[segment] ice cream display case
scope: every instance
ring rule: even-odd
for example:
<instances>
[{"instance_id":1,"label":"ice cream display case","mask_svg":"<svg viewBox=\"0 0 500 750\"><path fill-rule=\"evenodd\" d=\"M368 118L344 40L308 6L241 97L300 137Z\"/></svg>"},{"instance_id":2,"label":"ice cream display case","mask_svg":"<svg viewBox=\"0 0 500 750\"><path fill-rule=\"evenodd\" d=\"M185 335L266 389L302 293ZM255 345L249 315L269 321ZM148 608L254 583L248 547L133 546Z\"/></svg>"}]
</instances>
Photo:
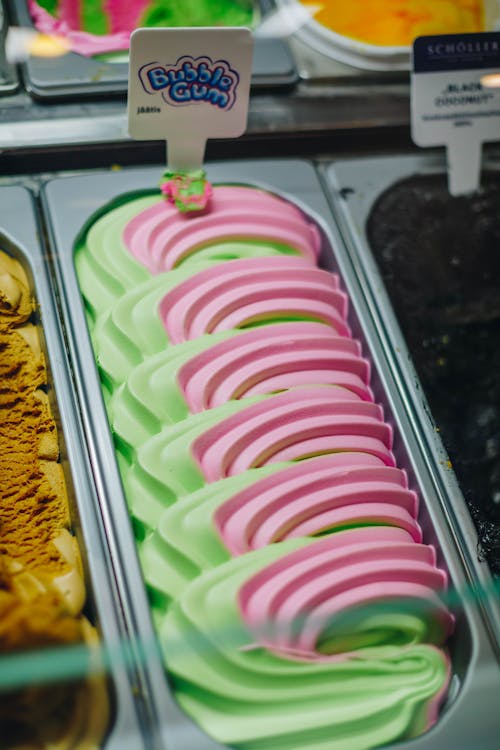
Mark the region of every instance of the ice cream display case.
<instances>
[{"instance_id":1,"label":"ice cream display case","mask_svg":"<svg viewBox=\"0 0 500 750\"><path fill-rule=\"evenodd\" d=\"M1 411L0 576L0 734L2 747L76 747L146 748L142 726L148 724L141 686L131 661L113 659L111 669L105 654L128 644L115 593L113 572L79 419L44 249L40 243L40 228L31 194L23 187L1 187L0 192L0 407Z\"/></svg>"},{"instance_id":2,"label":"ice cream display case","mask_svg":"<svg viewBox=\"0 0 500 750\"><path fill-rule=\"evenodd\" d=\"M500 733L500 558L499 554L500 444L498 357L500 202L499 157L487 146L481 188L475 196L449 198L442 151L416 152L410 132L408 20L445 23L478 23L493 29L500 18L500 0L408 2L395 23L384 2L313 4L296 0L118 0L0 0L0 169L0 750L42 750L327 750L496 750ZM209 137L202 170L165 173L165 141L131 140L125 107L130 29L164 24L249 26L256 31L247 130L241 138ZM33 55L2 72L3 43L10 23L61 36L70 51L52 58ZM337 27L326 28L333 7Z\"/></svg>"},{"instance_id":3,"label":"ice cream display case","mask_svg":"<svg viewBox=\"0 0 500 750\"><path fill-rule=\"evenodd\" d=\"M163 200L157 188L161 168L134 168L57 177L44 184L41 197L57 286L61 317L110 552L127 630L140 645L158 640L160 650L146 655L140 667L157 739L163 747L314 747L349 742L353 748L385 746L425 748L496 747L499 729L496 701L500 680L488 614L473 596L482 581L456 528L468 514L461 496L451 506L441 491L364 282L344 235L344 220L334 218L316 169L308 161L264 159L208 164L208 176L214 186L211 209L201 216L181 216Z\"/></svg>"},{"instance_id":4,"label":"ice cream display case","mask_svg":"<svg viewBox=\"0 0 500 750\"><path fill-rule=\"evenodd\" d=\"M340 161L326 168L325 175L336 217L341 225L365 293L381 331L395 376L399 379L437 480L463 555L475 570L483 592L494 592L500 571L499 462L500 397L496 361L498 356L500 279L496 249L499 235L499 161L493 152L484 160L481 186L476 194L452 198L448 193L443 155L438 154ZM477 594L500 643L500 597Z\"/></svg>"},{"instance_id":5,"label":"ice cream display case","mask_svg":"<svg viewBox=\"0 0 500 750\"><path fill-rule=\"evenodd\" d=\"M128 78L128 41L130 33L136 26L245 26L256 28L262 19L275 8L273 0L226 0L222 2L199 1L158 3L141 0L134 3L111 3L105 4L89 3L88 13L85 3L39 3L32 0L11 0L12 23L29 28L38 28L41 32L60 35L67 40L70 48L67 54L55 58L30 57L22 66L27 90L37 99L57 101L79 98L98 98L126 95ZM294 62L286 42L279 38L256 37L252 73L252 87L257 90L288 89L298 80Z\"/></svg>"}]
</instances>

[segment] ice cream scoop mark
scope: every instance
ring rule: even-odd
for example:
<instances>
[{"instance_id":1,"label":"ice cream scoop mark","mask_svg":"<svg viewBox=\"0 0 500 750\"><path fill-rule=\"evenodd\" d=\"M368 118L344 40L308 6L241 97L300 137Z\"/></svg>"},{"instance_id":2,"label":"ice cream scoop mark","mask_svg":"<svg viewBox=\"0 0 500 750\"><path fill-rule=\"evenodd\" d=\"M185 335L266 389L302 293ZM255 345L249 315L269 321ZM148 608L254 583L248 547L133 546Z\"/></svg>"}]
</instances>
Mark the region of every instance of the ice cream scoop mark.
<instances>
[{"instance_id":1,"label":"ice cream scoop mark","mask_svg":"<svg viewBox=\"0 0 500 750\"><path fill-rule=\"evenodd\" d=\"M321 517L339 515L345 510L354 512L356 506L362 506L365 513L370 511L370 507L384 508L385 513L393 504L396 514L398 508L411 516L415 510L415 498L412 493L389 486L384 486L377 489L356 484L332 488L328 487L319 491L306 490L307 506L304 502L304 497L289 501L285 506L280 504L278 508L266 507L259 517L254 518L248 529L249 537L256 546L261 546L264 537L273 542L291 536L298 536L302 530L308 529Z\"/></svg>"},{"instance_id":2,"label":"ice cream scoop mark","mask_svg":"<svg viewBox=\"0 0 500 750\"><path fill-rule=\"evenodd\" d=\"M224 423L217 430L210 430L194 442L193 451L203 470L207 480L214 481L219 477L236 475L249 468L254 468L271 462L303 460L307 457L337 450L354 449L355 444L365 445L367 450L370 438L383 449L389 450L392 436L389 426L377 419L356 415L343 416L325 412L313 415L311 409L304 408L302 416L299 411L287 418L274 417L250 423L250 415L245 424L238 428L224 431ZM200 450L201 444L213 441L205 451ZM292 392L286 392L275 397L279 398ZM363 406L369 406L368 402L359 402Z\"/></svg>"},{"instance_id":3,"label":"ice cream scoop mark","mask_svg":"<svg viewBox=\"0 0 500 750\"><path fill-rule=\"evenodd\" d=\"M348 450L348 446L352 445L351 441L355 438L347 432L344 424L336 428L326 429L324 435L319 431L310 437L303 435L294 440L286 439L263 451L253 459L247 468L254 468L281 461L303 461L333 452ZM236 473L232 466L228 474Z\"/></svg>"},{"instance_id":4,"label":"ice cream scoop mark","mask_svg":"<svg viewBox=\"0 0 500 750\"><path fill-rule=\"evenodd\" d=\"M193 287L181 297L179 292L189 289L188 285L181 285L166 296L160 304L160 314L166 330L173 343L181 341L175 331L182 324L186 338L191 339L208 332L215 332L263 322L266 317L271 323L286 320L307 319L322 322L332 326L340 335L349 336L349 329L345 321L346 299L344 294L324 285L321 277L315 277L308 285L304 278L301 285L296 279L287 283L281 278L281 287L275 286L279 278L278 273L270 272L254 279L250 276L242 279L237 286L231 277L221 278L220 282L205 289Z\"/></svg>"},{"instance_id":5,"label":"ice cream scoop mark","mask_svg":"<svg viewBox=\"0 0 500 750\"><path fill-rule=\"evenodd\" d=\"M285 203L282 199L265 192L242 187L229 188L217 185L214 189L211 204L211 214L188 219L164 204L155 204L147 208L126 225L123 235L125 245L136 258L154 273L177 265L180 259L191 256L194 248L202 249L214 243L214 234L217 242L233 240L275 242L311 258L317 258L321 244L321 238L316 227L308 222L296 207Z\"/></svg>"},{"instance_id":6,"label":"ice cream scoop mark","mask_svg":"<svg viewBox=\"0 0 500 750\"><path fill-rule=\"evenodd\" d=\"M418 508L418 502L415 493L408 491L407 477L403 471L382 465L381 461L370 454L354 453L329 454L309 460L300 467L293 465L272 474L231 497L216 510L213 519L217 531L226 546L234 556L249 550L249 539L262 524L273 513L279 515L281 511L292 514L294 505L307 513L314 514L318 498L331 497L331 508L346 502L346 493L355 493L356 488L361 492L366 492L369 488L404 493L396 499L415 519Z\"/></svg>"},{"instance_id":7,"label":"ice cream scoop mark","mask_svg":"<svg viewBox=\"0 0 500 750\"><path fill-rule=\"evenodd\" d=\"M386 542L383 546L372 540L368 545L361 544L365 534L370 533L369 527L336 534L303 550L302 554L292 553L278 564L270 565L240 588L239 603L243 617L254 634L258 630L260 641L271 648L282 648L308 652L313 657L321 658L318 648L318 640L324 637L326 627L331 646L334 642L330 630L331 617L343 616L358 605L387 607L390 598L400 598L410 602L416 596L413 612L430 611L439 624L431 637L439 642L453 625L453 620L433 592L442 590L446 583L446 576L434 566L434 549L408 543ZM363 642L375 622L366 611L355 627ZM413 637L420 631L420 637L424 636L425 620L412 622ZM342 541L346 534L348 545L336 547ZM378 617L387 629L387 617ZM384 527L379 527L374 534L381 534Z\"/></svg>"},{"instance_id":8,"label":"ice cream scoop mark","mask_svg":"<svg viewBox=\"0 0 500 750\"><path fill-rule=\"evenodd\" d=\"M302 321L298 323L273 324L233 337L209 348L182 365L177 374L177 381L191 412L201 411L244 396L283 390L298 385L309 385L320 382L326 384L341 384L359 391L363 399L370 400L369 389L363 385L361 378L352 378L333 368L345 363L346 370L356 370L368 364L359 358L359 346L353 340L336 336L327 326ZM366 379L368 370L359 373Z\"/></svg>"}]
</instances>

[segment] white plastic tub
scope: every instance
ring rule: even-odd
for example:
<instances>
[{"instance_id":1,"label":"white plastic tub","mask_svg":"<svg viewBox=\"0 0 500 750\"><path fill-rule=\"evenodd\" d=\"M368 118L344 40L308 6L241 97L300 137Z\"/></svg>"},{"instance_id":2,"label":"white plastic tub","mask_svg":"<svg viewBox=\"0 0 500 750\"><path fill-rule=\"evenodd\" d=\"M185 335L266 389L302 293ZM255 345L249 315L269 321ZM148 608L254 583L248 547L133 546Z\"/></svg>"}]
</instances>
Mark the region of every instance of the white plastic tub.
<instances>
[{"instance_id":1,"label":"white plastic tub","mask_svg":"<svg viewBox=\"0 0 500 750\"><path fill-rule=\"evenodd\" d=\"M296 37L315 50L332 59L364 70L381 71L408 70L410 66L411 50L409 46L385 46L366 43L337 33L333 31L311 18L308 22L301 26L296 32ZM500 0L483 0L486 31L500 30ZM276 0L277 5L292 12L301 4L298 0ZM345 2L352 2L357 0L345 0Z\"/></svg>"}]
</instances>

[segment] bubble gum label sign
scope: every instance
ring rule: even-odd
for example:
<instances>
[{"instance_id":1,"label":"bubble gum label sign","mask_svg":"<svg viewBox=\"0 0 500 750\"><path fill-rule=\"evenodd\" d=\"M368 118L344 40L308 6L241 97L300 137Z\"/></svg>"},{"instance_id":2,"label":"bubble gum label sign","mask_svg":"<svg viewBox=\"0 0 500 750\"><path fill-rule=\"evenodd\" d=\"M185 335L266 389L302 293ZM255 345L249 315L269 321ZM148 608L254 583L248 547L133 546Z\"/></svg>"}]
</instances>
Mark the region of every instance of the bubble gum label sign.
<instances>
[{"instance_id":1,"label":"bubble gum label sign","mask_svg":"<svg viewBox=\"0 0 500 750\"><path fill-rule=\"evenodd\" d=\"M166 103L175 106L179 106L204 101L222 109L230 110L235 102L239 76L224 60L213 61L208 57L200 57L195 59L190 56L183 56L174 65L165 67L154 62L146 65L139 71L139 77L146 92L153 94L159 92Z\"/></svg>"},{"instance_id":2,"label":"bubble gum label sign","mask_svg":"<svg viewBox=\"0 0 500 750\"><path fill-rule=\"evenodd\" d=\"M128 104L129 135L139 140L160 139L167 140L170 167L174 152L176 168L191 168L200 165L207 138L236 137L242 135L246 128L251 77L253 39L249 28L156 28L152 29L138 29L131 35Z\"/></svg>"}]
</instances>

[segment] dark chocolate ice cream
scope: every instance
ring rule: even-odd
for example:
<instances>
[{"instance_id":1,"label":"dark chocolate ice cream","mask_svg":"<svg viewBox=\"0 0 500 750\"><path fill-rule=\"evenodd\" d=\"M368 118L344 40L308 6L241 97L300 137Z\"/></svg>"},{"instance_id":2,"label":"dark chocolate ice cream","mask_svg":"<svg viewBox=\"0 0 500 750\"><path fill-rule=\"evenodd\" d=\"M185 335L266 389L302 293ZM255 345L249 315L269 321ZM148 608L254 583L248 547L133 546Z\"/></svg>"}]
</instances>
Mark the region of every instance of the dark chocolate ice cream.
<instances>
[{"instance_id":1,"label":"dark chocolate ice cream","mask_svg":"<svg viewBox=\"0 0 500 750\"><path fill-rule=\"evenodd\" d=\"M394 185L379 198L372 211L367 228L370 243L431 410L479 533L480 545L478 554L487 560L494 574L500 575L500 176L488 173L483 179L481 190L473 196L450 197L444 175L415 176Z\"/></svg>"}]
</instances>

